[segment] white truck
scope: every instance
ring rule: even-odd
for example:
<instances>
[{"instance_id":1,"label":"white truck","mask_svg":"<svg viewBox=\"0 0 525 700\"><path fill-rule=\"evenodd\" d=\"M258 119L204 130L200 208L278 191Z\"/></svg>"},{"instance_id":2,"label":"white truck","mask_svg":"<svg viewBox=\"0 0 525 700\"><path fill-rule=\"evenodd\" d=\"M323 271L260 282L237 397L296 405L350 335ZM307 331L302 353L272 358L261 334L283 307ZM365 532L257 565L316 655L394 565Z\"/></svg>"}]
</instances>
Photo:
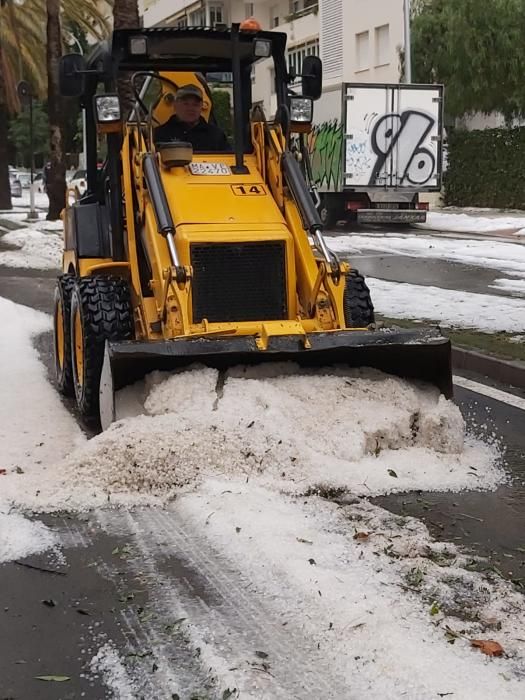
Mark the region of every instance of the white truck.
<instances>
[{"instance_id":1,"label":"white truck","mask_svg":"<svg viewBox=\"0 0 525 700\"><path fill-rule=\"evenodd\" d=\"M413 223L425 221L428 205L419 201L419 193L441 190L442 173L443 103L443 85L350 83L325 88L321 99L316 103L313 130L307 137L313 178L321 198L320 209L321 218L326 227L333 226L339 219L356 220L360 223Z\"/></svg>"}]
</instances>

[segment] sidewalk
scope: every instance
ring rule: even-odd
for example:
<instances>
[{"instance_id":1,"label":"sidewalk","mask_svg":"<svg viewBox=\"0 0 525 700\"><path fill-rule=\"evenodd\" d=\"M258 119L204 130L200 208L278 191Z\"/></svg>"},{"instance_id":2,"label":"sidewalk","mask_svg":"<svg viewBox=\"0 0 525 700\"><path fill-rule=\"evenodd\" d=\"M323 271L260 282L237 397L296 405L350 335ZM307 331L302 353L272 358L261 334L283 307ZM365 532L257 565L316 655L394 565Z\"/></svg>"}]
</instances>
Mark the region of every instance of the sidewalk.
<instances>
[{"instance_id":1,"label":"sidewalk","mask_svg":"<svg viewBox=\"0 0 525 700\"><path fill-rule=\"evenodd\" d=\"M451 208L429 211L427 215L427 222L420 224L415 224L416 227L426 231L509 238L518 243L525 243L525 211L505 211L493 209L457 208Z\"/></svg>"}]
</instances>

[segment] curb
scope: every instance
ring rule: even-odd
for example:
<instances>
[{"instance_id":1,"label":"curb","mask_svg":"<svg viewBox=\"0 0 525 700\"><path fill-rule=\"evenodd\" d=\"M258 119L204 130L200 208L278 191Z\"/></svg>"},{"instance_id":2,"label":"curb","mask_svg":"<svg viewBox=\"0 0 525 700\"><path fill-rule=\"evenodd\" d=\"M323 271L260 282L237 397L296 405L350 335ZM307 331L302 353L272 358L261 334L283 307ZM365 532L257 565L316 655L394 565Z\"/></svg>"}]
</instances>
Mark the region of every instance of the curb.
<instances>
[{"instance_id":1,"label":"curb","mask_svg":"<svg viewBox=\"0 0 525 700\"><path fill-rule=\"evenodd\" d=\"M15 222L9 219L5 219L0 217L0 227L9 231L15 231L24 228L24 226L17 222Z\"/></svg>"},{"instance_id":2,"label":"curb","mask_svg":"<svg viewBox=\"0 0 525 700\"><path fill-rule=\"evenodd\" d=\"M505 360L481 353L476 351L469 350L456 346L452 346L452 365L454 370L461 370L473 372L505 385L525 390L525 363L517 361Z\"/></svg>"}]
</instances>

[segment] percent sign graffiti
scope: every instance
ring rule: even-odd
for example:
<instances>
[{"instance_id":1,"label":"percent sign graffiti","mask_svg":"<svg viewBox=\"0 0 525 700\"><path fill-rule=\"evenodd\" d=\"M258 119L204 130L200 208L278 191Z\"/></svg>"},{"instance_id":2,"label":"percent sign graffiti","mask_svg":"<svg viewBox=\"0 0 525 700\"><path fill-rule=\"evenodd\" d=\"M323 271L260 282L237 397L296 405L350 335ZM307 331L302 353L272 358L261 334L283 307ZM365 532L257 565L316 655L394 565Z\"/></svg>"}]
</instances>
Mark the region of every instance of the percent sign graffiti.
<instances>
[{"instance_id":1,"label":"percent sign graffiti","mask_svg":"<svg viewBox=\"0 0 525 700\"><path fill-rule=\"evenodd\" d=\"M371 135L371 142L372 148L377 157L369 184L374 185L380 175L386 168L387 160L395 155L396 168L398 180L397 184L403 184L407 181L414 185L423 185L431 179L435 172L436 160L434 154L423 145L436 120L429 114L415 110L408 110L401 113L391 113L383 115L374 125Z\"/></svg>"}]
</instances>

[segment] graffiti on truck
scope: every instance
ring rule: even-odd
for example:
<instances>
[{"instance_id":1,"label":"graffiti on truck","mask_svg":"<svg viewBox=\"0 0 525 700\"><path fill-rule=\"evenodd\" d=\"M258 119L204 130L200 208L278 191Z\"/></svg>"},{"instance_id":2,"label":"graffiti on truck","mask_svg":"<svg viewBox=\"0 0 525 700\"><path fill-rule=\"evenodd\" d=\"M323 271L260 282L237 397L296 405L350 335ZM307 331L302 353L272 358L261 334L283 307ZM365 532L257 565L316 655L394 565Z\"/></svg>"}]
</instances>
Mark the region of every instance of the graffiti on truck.
<instances>
[{"instance_id":1,"label":"graffiti on truck","mask_svg":"<svg viewBox=\"0 0 525 700\"><path fill-rule=\"evenodd\" d=\"M436 164L436 156L424 145L437 120L432 115L418 110L410 109L399 113L389 113L381 116L371 124L370 140L372 151L377 156L368 184L372 185L378 184L387 176L389 168L396 176L398 185L423 185L429 182L435 174Z\"/></svg>"},{"instance_id":2,"label":"graffiti on truck","mask_svg":"<svg viewBox=\"0 0 525 700\"><path fill-rule=\"evenodd\" d=\"M315 126L308 135L308 145L314 182L319 186L331 190L339 189L341 181L342 157L343 128L339 120L335 119Z\"/></svg>"}]
</instances>

